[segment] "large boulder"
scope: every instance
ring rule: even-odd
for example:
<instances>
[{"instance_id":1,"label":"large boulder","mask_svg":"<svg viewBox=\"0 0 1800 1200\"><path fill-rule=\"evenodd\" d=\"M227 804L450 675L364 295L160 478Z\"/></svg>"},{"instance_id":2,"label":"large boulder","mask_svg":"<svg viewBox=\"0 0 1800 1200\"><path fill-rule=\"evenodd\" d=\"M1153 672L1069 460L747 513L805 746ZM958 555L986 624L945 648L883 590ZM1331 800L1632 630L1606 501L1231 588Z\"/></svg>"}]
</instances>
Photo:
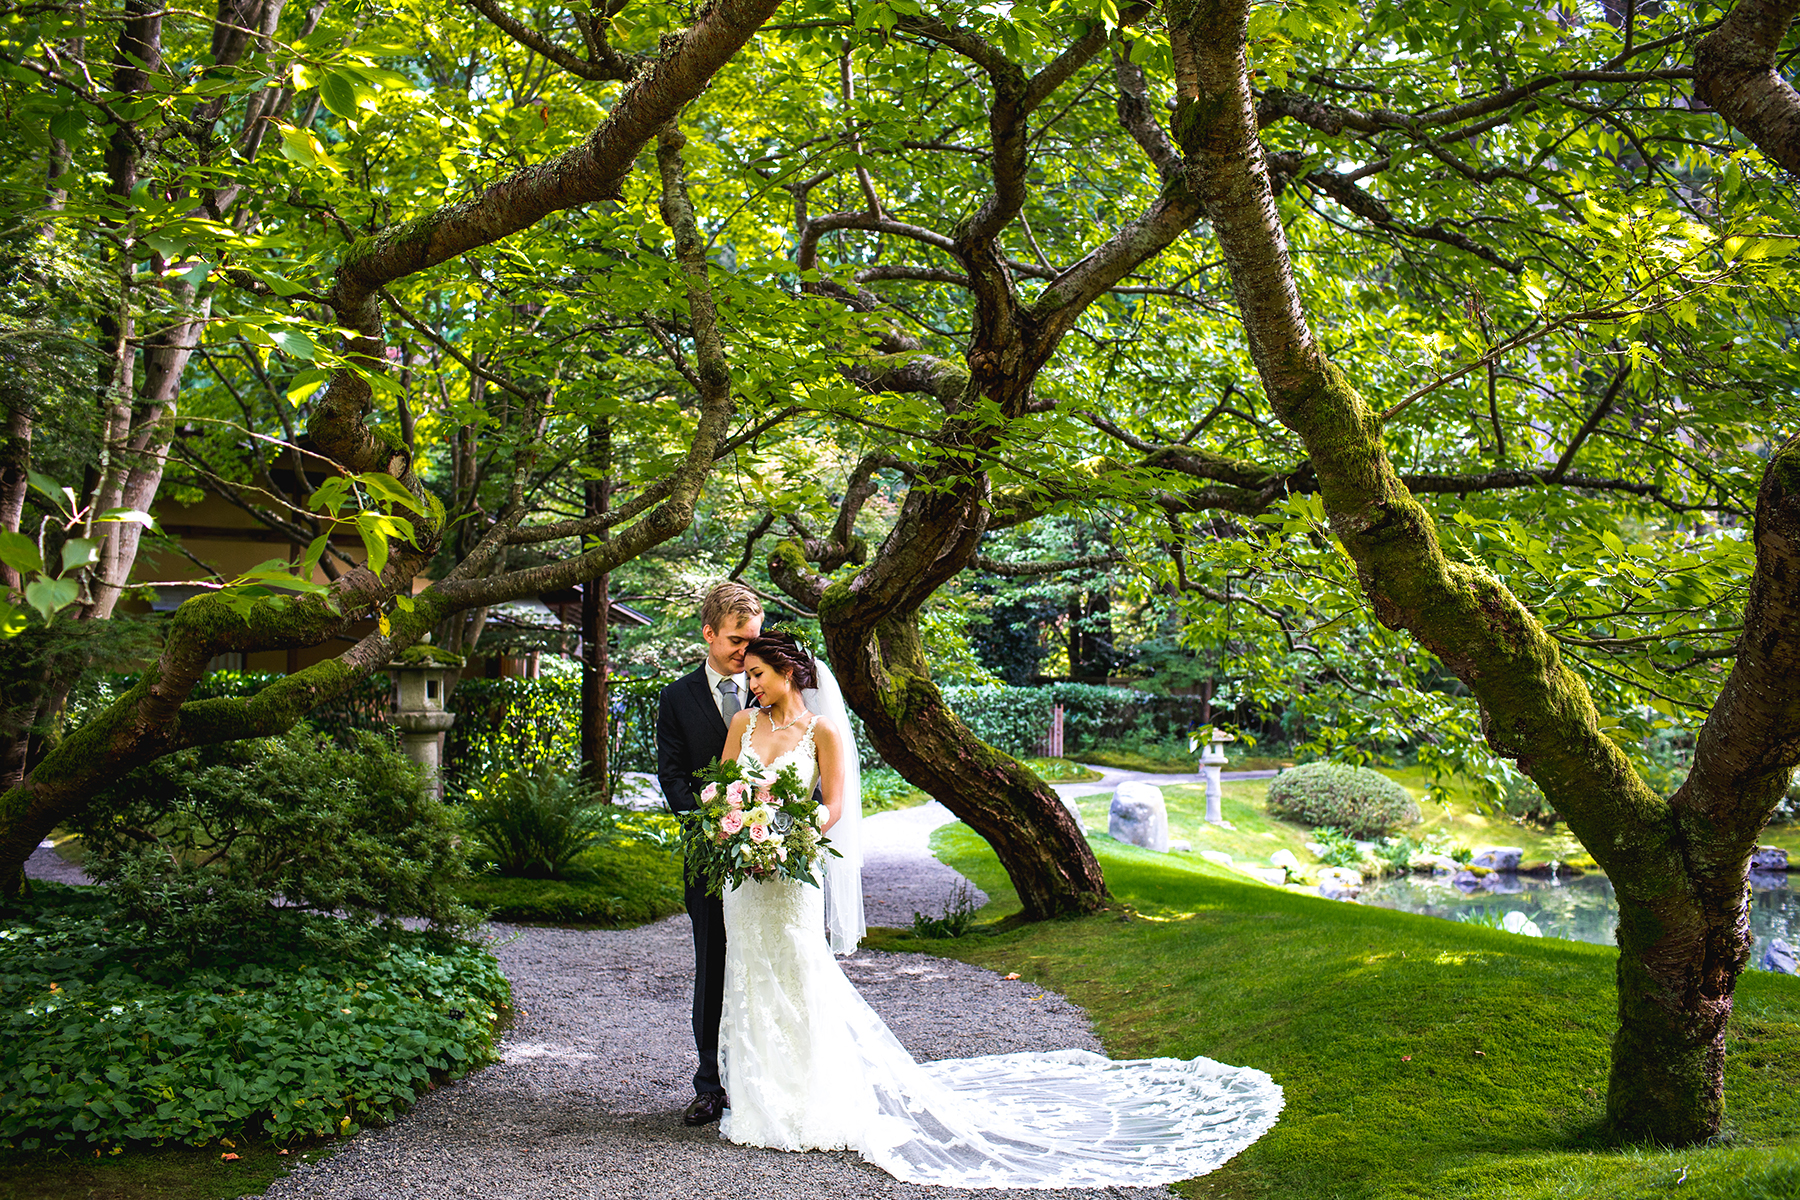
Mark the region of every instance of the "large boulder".
<instances>
[{"instance_id":1,"label":"large boulder","mask_svg":"<svg viewBox=\"0 0 1800 1200\"><path fill-rule=\"evenodd\" d=\"M1779 847L1767 846L1758 846L1751 857L1750 870L1767 871L1787 871L1789 867L1787 851Z\"/></svg>"},{"instance_id":2,"label":"large boulder","mask_svg":"<svg viewBox=\"0 0 1800 1200\"><path fill-rule=\"evenodd\" d=\"M1129 781L1118 785L1109 810L1109 835L1119 841L1164 853L1168 852L1170 843L1166 805L1159 786L1143 782Z\"/></svg>"},{"instance_id":3,"label":"large boulder","mask_svg":"<svg viewBox=\"0 0 1800 1200\"><path fill-rule=\"evenodd\" d=\"M1446 854L1419 854L1409 860L1408 869L1414 873L1443 874L1455 874L1460 868L1460 864Z\"/></svg>"},{"instance_id":4,"label":"large boulder","mask_svg":"<svg viewBox=\"0 0 1800 1200\"><path fill-rule=\"evenodd\" d=\"M1086 828L1075 799L1071 796L1064 796L1058 795L1076 825L1079 832L1085 837L1088 832Z\"/></svg>"},{"instance_id":5,"label":"large boulder","mask_svg":"<svg viewBox=\"0 0 1800 1200\"><path fill-rule=\"evenodd\" d=\"M1522 861L1523 849L1516 847L1483 847L1475 851L1471 861L1471 866L1482 867L1492 871L1517 871Z\"/></svg>"},{"instance_id":6,"label":"large boulder","mask_svg":"<svg viewBox=\"0 0 1800 1200\"><path fill-rule=\"evenodd\" d=\"M1776 938L1768 942L1760 961L1761 969L1788 974L1797 974L1795 949L1784 939Z\"/></svg>"},{"instance_id":7,"label":"large boulder","mask_svg":"<svg viewBox=\"0 0 1800 1200\"><path fill-rule=\"evenodd\" d=\"M1319 872L1318 893L1325 898L1345 900L1354 900L1360 893L1363 883L1362 875L1358 872L1347 868L1327 867Z\"/></svg>"}]
</instances>

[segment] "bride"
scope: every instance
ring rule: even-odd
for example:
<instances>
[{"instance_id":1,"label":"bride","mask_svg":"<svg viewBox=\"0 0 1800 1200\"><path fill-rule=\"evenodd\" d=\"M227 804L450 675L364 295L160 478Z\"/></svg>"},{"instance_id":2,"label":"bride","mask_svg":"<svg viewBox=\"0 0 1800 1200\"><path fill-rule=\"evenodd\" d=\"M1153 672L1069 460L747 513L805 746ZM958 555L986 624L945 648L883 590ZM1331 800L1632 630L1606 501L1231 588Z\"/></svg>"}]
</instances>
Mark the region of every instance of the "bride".
<instances>
[{"instance_id":1,"label":"bride","mask_svg":"<svg viewBox=\"0 0 1800 1200\"><path fill-rule=\"evenodd\" d=\"M832 954L853 951L865 932L860 881L860 780L856 750L837 683L791 634L773 632L750 642L744 661L746 683L761 705L734 716L723 753L751 776L771 778L789 763L818 783L830 815L826 833L843 858L826 857L821 887L781 879L747 882L725 893L726 952L724 1005L719 1044L728 1103L720 1134L736 1143L786 1150L851 1149L902 1181L963 1188L1055 1188L1162 1184L1203 1174L1223 1164L1273 1126L1283 1104L1281 1089L1261 1070L1229 1067L1204 1058L1115 1061L1080 1050L1010 1054L918 1064L846 979Z\"/></svg>"}]
</instances>

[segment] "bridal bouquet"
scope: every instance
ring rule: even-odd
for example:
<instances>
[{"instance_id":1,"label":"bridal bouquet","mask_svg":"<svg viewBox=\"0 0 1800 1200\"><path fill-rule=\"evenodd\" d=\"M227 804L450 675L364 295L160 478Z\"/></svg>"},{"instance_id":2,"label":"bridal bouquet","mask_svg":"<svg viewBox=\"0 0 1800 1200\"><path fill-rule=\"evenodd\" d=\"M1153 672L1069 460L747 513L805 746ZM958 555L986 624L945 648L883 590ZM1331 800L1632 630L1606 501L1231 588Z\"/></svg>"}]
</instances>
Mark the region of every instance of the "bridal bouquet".
<instances>
[{"instance_id":1,"label":"bridal bouquet","mask_svg":"<svg viewBox=\"0 0 1800 1200\"><path fill-rule=\"evenodd\" d=\"M839 855L822 832L829 813L824 805L814 803L794 764L783 768L772 780L748 777L736 761L716 763L696 775L708 781L700 793L696 811L678 814L682 822L685 857L690 878L705 882L709 893L716 895L747 880L785 877L817 886L814 866L823 854Z\"/></svg>"}]
</instances>

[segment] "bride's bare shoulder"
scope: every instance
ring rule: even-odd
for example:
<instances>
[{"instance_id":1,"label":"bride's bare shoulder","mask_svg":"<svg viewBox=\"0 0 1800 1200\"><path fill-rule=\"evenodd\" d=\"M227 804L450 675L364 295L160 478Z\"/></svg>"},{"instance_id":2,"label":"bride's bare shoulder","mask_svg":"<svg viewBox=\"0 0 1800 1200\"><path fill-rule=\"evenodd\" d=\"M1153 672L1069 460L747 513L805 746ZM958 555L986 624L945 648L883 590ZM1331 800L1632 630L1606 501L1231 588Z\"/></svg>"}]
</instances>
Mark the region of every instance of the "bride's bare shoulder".
<instances>
[{"instance_id":1,"label":"bride's bare shoulder","mask_svg":"<svg viewBox=\"0 0 1800 1200\"><path fill-rule=\"evenodd\" d=\"M841 744L842 738L835 721L821 717L814 721L813 734L815 744L836 747Z\"/></svg>"}]
</instances>

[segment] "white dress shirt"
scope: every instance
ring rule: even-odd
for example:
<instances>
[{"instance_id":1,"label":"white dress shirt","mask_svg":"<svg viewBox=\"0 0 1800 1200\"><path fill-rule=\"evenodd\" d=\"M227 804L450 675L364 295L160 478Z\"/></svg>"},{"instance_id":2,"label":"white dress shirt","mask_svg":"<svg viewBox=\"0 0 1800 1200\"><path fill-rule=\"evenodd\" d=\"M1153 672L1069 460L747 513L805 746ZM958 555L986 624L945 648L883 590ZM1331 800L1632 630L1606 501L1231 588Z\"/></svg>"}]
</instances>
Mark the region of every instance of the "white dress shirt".
<instances>
[{"instance_id":1,"label":"white dress shirt","mask_svg":"<svg viewBox=\"0 0 1800 1200\"><path fill-rule=\"evenodd\" d=\"M716 671L709 656L704 665L708 682L716 709L720 712L721 717L725 717L722 705L722 695L718 689L719 682L727 677ZM751 708L751 699L747 691L743 673L728 676L737 684L740 708ZM730 718L725 718L728 725Z\"/></svg>"}]
</instances>

